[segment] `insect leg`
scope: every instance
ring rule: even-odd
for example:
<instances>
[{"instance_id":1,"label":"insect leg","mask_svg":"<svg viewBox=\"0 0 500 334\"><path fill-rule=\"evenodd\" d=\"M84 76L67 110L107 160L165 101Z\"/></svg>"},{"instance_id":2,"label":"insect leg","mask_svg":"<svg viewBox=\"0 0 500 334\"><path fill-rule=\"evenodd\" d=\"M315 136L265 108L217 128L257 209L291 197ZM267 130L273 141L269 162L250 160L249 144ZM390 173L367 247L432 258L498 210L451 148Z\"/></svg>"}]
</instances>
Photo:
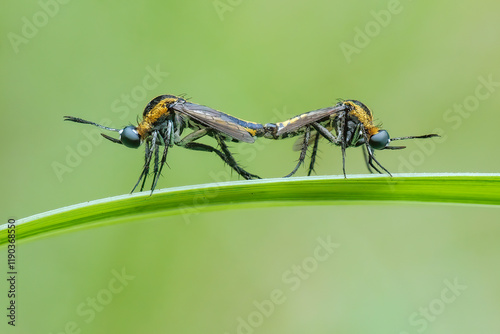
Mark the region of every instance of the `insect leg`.
<instances>
[{"instance_id":1,"label":"insect leg","mask_svg":"<svg viewBox=\"0 0 500 334\"><path fill-rule=\"evenodd\" d=\"M333 144L338 145L338 139L327 129L318 123L316 122L314 122L310 124L314 127L316 131Z\"/></svg>"},{"instance_id":2,"label":"insect leg","mask_svg":"<svg viewBox=\"0 0 500 334\"><path fill-rule=\"evenodd\" d=\"M209 152L213 152L217 154L223 161L227 163L227 157L220 151L213 147L209 145L193 142L189 142L191 143L187 143L182 147L189 149L198 151Z\"/></svg>"},{"instance_id":3,"label":"insect leg","mask_svg":"<svg viewBox=\"0 0 500 334\"><path fill-rule=\"evenodd\" d=\"M346 117L344 113L342 116L339 116L339 131L338 140L340 144L342 155L342 162L344 179L346 179L345 159L346 153L346 145L347 129L348 129Z\"/></svg>"},{"instance_id":4,"label":"insect leg","mask_svg":"<svg viewBox=\"0 0 500 334\"><path fill-rule=\"evenodd\" d=\"M131 193L133 193L136 188L141 181L144 176L147 175L147 174L149 170L149 166L152 154L150 141L146 141L145 146L145 162L143 168L143 169L138 180L132 190Z\"/></svg>"},{"instance_id":5,"label":"insect leg","mask_svg":"<svg viewBox=\"0 0 500 334\"><path fill-rule=\"evenodd\" d=\"M250 173L246 171L238 165L238 164L232 155L223 139L218 135L216 133L214 136L218 143L221 148L222 151L226 157L226 158L225 162L239 174L239 175L248 180L255 178L261 179L260 178L260 177L256 175Z\"/></svg>"},{"instance_id":6,"label":"insect leg","mask_svg":"<svg viewBox=\"0 0 500 334\"><path fill-rule=\"evenodd\" d=\"M144 187L147 177L149 170L149 168L156 144L156 141L157 131L153 132L153 138L151 141L147 140L145 144L145 162L140 176L137 182L133 188L131 192L132 194L141 181L142 180L143 180L140 191L142 191Z\"/></svg>"},{"instance_id":7,"label":"insect leg","mask_svg":"<svg viewBox=\"0 0 500 334\"><path fill-rule=\"evenodd\" d=\"M368 153L368 165L372 167L377 173L382 174L382 172L373 164L374 158L374 152L369 148L367 149Z\"/></svg>"},{"instance_id":8,"label":"insect leg","mask_svg":"<svg viewBox=\"0 0 500 334\"><path fill-rule=\"evenodd\" d=\"M151 195L152 195L154 188L155 184L156 186L157 179L159 172L159 144L156 144L153 149L154 151L154 163L153 176L153 180L151 188Z\"/></svg>"},{"instance_id":9,"label":"insect leg","mask_svg":"<svg viewBox=\"0 0 500 334\"><path fill-rule=\"evenodd\" d=\"M144 178L141 187L140 191L143 191L145 185L149 170L149 166L153 155L154 153L157 161L158 153L158 146L157 139L158 133L159 132L155 131L152 134L152 135L149 158L147 169L145 171Z\"/></svg>"},{"instance_id":10,"label":"insect leg","mask_svg":"<svg viewBox=\"0 0 500 334\"><path fill-rule=\"evenodd\" d=\"M305 159L309 143L310 135L310 125L306 125L306 131L304 135L303 140L301 151L298 162L295 168L287 175L283 177L289 177L295 174L298 169Z\"/></svg>"},{"instance_id":11,"label":"insect leg","mask_svg":"<svg viewBox=\"0 0 500 334\"><path fill-rule=\"evenodd\" d=\"M256 175L251 174L247 172L237 165L237 164L231 154L230 158L225 154L219 150L209 145L193 142L189 142L191 143L186 143L183 147L193 150L200 151L209 152L213 152L217 154L226 164L230 165L233 169L237 171L238 174L242 176L246 179L257 178L261 178ZM236 164L236 168L232 167Z\"/></svg>"},{"instance_id":12,"label":"insect leg","mask_svg":"<svg viewBox=\"0 0 500 334\"><path fill-rule=\"evenodd\" d=\"M392 174L384 167L376 160L374 156L372 156L373 161L375 161L375 163L385 171L388 175L392 177ZM375 167L372 163L372 167L374 167L375 169ZM378 172L381 174L383 173Z\"/></svg>"},{"instance_id":13,"label":"insect leg","mask_svg":"<svg viewBox=\"0 0 500 334\"><path fill-rule=\"evenodd\" d=\"M345 150L346 152L345 142L340 138L343 138L343 128L341 125L339 133L340 131L340 133L339 137L336 137L332 134L326 128L319 124L315 122L311 124L318 132L320 134L332 143L338 145L340 144L342 153L343 166L343 170L344 178L346 178L345 165Z\"/></svg>"},{"instance_id":14,"label":"insect leg","mask_svg":"<svg viewBox=\"0 0 500 334\"><path fill-rule=\"evenodd\" d=\"M362 147L363 151L363 154L364 158L367 168L371 174L373 171L371 167L372 162L367 152L367 148L364 146Z\"/></svg>"},{"instance_id":15,"label":"insect leg","mask_svg":"<svg viewBox=\"0 0 500 334\"><path fill-rule=\"evenodd\" d=\"M208 129L204 128L191 133L180 140L175 144L185 148L198 151L209 152L213 152L217 154L224 162L229 164L229 161L225 154L213 147L209 145L193 142L196 140L208 134Z\"/></svg>"},{"instance_id":16,"label":"insect leg","mask_svg":"<svg viewBox=\"0 0 500 334\"><path fill-rule=\"evenodd\" d=\"M163 153L158 172L156 173L152 184L151 193L152 194L155 188L164 165L166 164L166 159L168 151L170 139L172 132L173 126L172 122L168 121L167 128L161 134L165 147Z\"/></svg>"},{"instance_id":17,"label":"insect leg","mask_svg":"<svg viewBox=\"0 0 500 334\"><path fill-rule=\"evenodd\" d=\"M343 146L341 146L342 155L343 171L344 179L346 179L346 175L345 162L345 156L346 148Z\"/></svg>"},{"instance_id":18,"label":"insect leg","mask_svg":"<svg viewBox=\"0 0 500 334\"><path fill-rule=\"evenodd\" d=\"M319 139L320 137L318 133L316 133L315 136L312 153L311 155L311 159L307 175L310 176L311 174L314 170L314 166L316 159L318 148Z\"/></svg>"},{"instance_id":19,"label":"insect leg","mask_svg":"<svg viewBox=\"0 0 500 334\"><path fill-rule=\"evenodd\" d=\"M371 148L367 142L366 146L368 151L369 158L368 162L370 166L376 170L379 174L383 174L382 173L373 163L374 162L383 170L392 177L392 174L375 159L374 152Z\"/></svg>"},{"instance_id":20,"label":"insect leg","mask_svg":"<svg viewBox=\"0 0 500 334\"><path fill-rule=\"evenodd\" d=\"M203 129L198 130L191 133L186 136L176 143L176 145L180 146L184 146L188 143L194 142L195 141L201 138L207 134L208 132L207 128L203 128Z\"/></svg>"}]
</instances>

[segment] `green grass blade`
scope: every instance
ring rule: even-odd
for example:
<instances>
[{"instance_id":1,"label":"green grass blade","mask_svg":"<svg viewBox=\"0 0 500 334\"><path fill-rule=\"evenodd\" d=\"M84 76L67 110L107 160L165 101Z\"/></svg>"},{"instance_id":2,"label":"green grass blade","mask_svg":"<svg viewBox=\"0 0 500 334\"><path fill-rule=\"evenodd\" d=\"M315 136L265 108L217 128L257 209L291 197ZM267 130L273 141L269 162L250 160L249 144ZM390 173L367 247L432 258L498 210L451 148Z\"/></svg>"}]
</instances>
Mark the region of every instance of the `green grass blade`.
<instances>
[{"instance_id":1,"label":"green grass blade","mask_svg":"<svg viewBox=\"0 0 500 334\"><path fill-rule=\"evenodd\" d=\"M16 239L45 236L75 228L86 228L124 221L132 221L150 217L186 214L217 210L254 207L297 205L329 205L375 201L380 202L422 202L500 205L500 174L398 174L391 178L373 175L358 175L350 176L346 179L338 176L302 177L283 179L268 179L248 181L239 181L215 184L208 184L157 190L151 197L149 192L124 195L83 203L54 210L18 220L16 227ZM0 226L0 245L7 244L7 224Z\"/></svg>"}]
</instances>

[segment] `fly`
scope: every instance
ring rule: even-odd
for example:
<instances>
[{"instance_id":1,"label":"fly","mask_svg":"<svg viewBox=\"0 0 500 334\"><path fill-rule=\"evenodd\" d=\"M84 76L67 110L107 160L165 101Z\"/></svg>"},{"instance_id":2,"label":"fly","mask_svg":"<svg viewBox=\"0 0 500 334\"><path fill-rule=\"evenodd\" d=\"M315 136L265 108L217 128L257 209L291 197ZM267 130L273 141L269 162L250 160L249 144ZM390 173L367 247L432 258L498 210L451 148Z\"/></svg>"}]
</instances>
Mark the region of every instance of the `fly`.
<instances>
[{"instance_id":1,"label":"fly","mask_svg":"<svg viewBox=\"0 0 500 334\"><path fill-rule=\"evenodd\" d=\"M305 160L308 148L312 145L312 152L308 172L310 176L314 168L318 150L319 139L324 138L336 146L340 146L342 154L343 173L346 178L345 161L345 152L348 147L363 147L365 161L368 169L373 174L373 169L382 175L380 169L392 176L388 170L381 165L375 157L375 150L383 150L387 149L394 150L403 149L407 146L389 146L390 142L400 140L436 137L440 135L435 134L390 138L388 132L373 124L373 116L371 110L364 104L356 100L344 100L331 107L316 110L301 114L283 122L265 125L265 137L272 139L280 139L302 135L293 148L300 151L299 161L295 167L286 177L294 175L300 166Z\"/></svg>"},{"instance_id":2,"label":"fly","mask_svg":"<svg viewBox=\"0 0 500 334\"><path fill-rule=\"evenodd\" d=\"M154 190L163 167L166 163L168 149L174 145L197 151L212 152L216 154L242 177L246 179L260 178L259 176L249 173L239 166L230 151L226 143L227 141L253 143L256 136L263 136L265 128L262 124L245 121L205 106L189 102L180 97L169 95L161 95L149 102L144 111L142 121L136 126L130 125L120 129L112 128L71 116L65 116L63 120L86 124L90 124L106 130L118 132L119 138L114 138L102 133L103 137L112 142L131 148L138 148L141 144L145 143L145 161L140 177L131 192L135 190L142 180L140 190L143 190L148 176L151 164L153 164L153 179L151 187L151 194ZM219 146L220 150L212 146L195 141L205 136L209 136L214 138ZM182 138L183 131L188 129L193 131ZM164 147L160 160L160 146Z\"/></svg>"}]
</instances>

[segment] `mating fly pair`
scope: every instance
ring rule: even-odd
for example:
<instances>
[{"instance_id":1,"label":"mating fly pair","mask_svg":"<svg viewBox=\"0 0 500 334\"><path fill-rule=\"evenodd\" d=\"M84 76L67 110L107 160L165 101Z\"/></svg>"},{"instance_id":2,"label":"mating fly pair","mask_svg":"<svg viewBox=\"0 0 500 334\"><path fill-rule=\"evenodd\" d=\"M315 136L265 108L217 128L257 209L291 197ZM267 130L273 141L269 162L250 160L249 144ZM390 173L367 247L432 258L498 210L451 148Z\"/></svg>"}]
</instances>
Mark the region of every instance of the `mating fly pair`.
<instances>
[{"instance_id":1,"label":"mating fly pair","mask_svg":"<svg viewBox=\"0 0 500 334\"><path fill-rule=\"evenodd\" d=\"M65 120L80 123L94 125L106 130L118 132L119 139L101 133L103 137L113 142L132 148L138 148L143 142L145 146L145 161L142 172L132 191L142 182L141 187L142 192L153 161L153 179L151 189L153 193L166 160L169 147L175 145L198 151L213 152L245 179L261 178L259 176L249 173L239 166L227 146L226 141L254 143L256 136L277 140L301 135L297 149L301 151L297 165L286 177L293 175L304 161L308 148L312 144L312 152L308 175L313 171L318 149L318 143L321 136L342 149L343 169L345 177L345 150L349 147L363 146L367 165L370 172L374 169L381 173L374 163L386 172L390 174L374 157L374 149L403 149L405 146L389 146L390 138L387 132L373 125L373 117L371 111L361 102L353 100L342 101L332 107L315 110L297 116L283 122L263 124L242 120L202 105L189 102L182 98L171 95L161 95L149 102L143 113L143 120L136 126L130 125L120 129L111 128L71 116L65 116ZM220 149L195 141L207 135L215 139ZM436 133L428 135L393 138L392 141L406 139L437 137ZM188 135L181 137L185 129L193 130ZM160 146L164 147L160 161Z\"/></svg>"}]
</instances>

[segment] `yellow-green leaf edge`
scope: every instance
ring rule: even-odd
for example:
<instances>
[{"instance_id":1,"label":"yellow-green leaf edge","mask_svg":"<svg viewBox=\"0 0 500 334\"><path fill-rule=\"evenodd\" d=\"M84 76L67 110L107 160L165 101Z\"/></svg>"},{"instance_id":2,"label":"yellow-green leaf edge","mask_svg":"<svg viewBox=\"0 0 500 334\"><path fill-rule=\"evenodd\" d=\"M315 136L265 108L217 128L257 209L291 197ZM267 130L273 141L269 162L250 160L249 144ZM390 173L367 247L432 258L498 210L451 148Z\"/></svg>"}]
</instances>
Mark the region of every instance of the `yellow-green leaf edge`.
<instances>
[{"instance_id":1,"label":"yellow-green leaf edge","mask_svg":"<svg viewBox=\"0 0 500 334\"><path fill-rule=\"evenodd\" d=\"M113 223L133 221L151 217L199 213L209 211L255 207L321 205L339 205L378 202L386 203L403 202L450 203L479 205L500 205L500 174L484 174L469 173L465 174L397 174L392 177L373 175L352 175L345 179L341 176L327 176L253 180L206 184L157 190L152 196L149 191L101 199L61 208L21 219L16 220L16 240L46 236L75 229L95 227ZM0 246L8 244L7 232L8 225L4 224L0 228Z\"/></svg>"}]
</instances>

